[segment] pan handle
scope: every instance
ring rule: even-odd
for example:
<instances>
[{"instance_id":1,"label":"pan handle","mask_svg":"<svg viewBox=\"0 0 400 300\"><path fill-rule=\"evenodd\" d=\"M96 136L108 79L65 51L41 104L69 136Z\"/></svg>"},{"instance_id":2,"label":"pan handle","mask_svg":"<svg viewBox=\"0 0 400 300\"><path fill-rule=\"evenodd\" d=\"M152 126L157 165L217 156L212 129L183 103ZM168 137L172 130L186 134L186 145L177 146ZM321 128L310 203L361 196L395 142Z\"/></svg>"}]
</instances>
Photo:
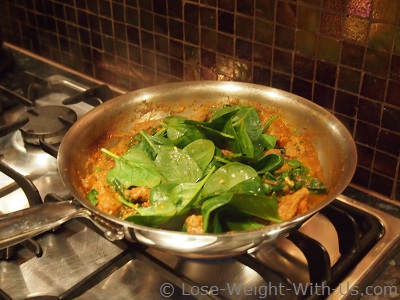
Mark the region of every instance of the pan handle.
<instances>
[{"instance_id":1,"label":"pan handle","mask_svg":"<svg viewBox=\"0 0 400 300\"><path fill-rule=\"evenodd\" d=\"M68 200L70 201L52 202L46 203L18 211L2 215L0 215L0 249L2 249L19 243L27 239L52 229L84 213L82 207L75 200Z\"/></svg>"}]
</instances>

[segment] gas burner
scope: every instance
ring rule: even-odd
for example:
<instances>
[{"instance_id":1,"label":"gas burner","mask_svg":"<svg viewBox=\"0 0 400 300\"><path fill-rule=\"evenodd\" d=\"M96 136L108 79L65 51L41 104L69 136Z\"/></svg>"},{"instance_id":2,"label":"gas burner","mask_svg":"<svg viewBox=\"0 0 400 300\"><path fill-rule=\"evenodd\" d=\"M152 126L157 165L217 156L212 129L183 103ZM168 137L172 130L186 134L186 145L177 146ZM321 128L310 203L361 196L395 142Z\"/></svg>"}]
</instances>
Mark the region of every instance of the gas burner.
<instances>
[{"instance_id":1,"label":"gas burner","mask_svg":"<svg viewBox=\"0 0 400 300\"><path fill-rule=\"evenodd\" d=\"M39 145L41 139L50 144L55 144L60 143L64 135L72 124L77 120L77 115L74 110L66 107L53 105L46 106L41 106L25 112L19 117L19 121L28 118L30 122L28 122L20 128L21 133L24 141L30 144Z\"/></svg>"}]
</instances>

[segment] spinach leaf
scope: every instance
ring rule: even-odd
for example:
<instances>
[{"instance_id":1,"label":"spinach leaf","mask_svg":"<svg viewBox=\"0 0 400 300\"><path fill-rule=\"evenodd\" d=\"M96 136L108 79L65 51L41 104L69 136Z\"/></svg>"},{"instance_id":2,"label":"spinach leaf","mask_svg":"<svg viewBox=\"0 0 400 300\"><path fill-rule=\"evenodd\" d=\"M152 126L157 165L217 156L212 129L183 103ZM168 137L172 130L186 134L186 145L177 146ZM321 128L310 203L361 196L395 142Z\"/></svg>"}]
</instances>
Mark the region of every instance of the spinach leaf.
<instances>
[{"instance_id":1,"label":"spinach leaf","mask_svg":"<svg viewBox=\"0 0 400 300\"><path fill-rule=\"evenodd\" d=\"M203 187L202 196L206 196L221 193L227 191L234 186L241 182L249 179L258 176L257 172L251 167L240 163L234 162L225 165L216 170Z\"/></svg>"},{"instance_id":2,"label":"spinach leaf","mask_svg":"<svg viewBox=\"0 0 400 300\"><path fill-rule=\"evenodd\" d=\"M210 221L211 217L211 215L214 211L230 202L233 196L233 193L228 193L228 192L211 198L205 201L201 207L202 218L203 222L203 231L206 232L217 232L213 230L212 229L212 225ZM217 227L221 229L222 226ZM216 230L219 231L219 229Z\"/></svg>"},{"instance_id":3,"label":"spinach leaf","mask_svg":"<svg viewBox=\"0 0 400 300\"><path fill-rule=\"evenodd\" d=\"M141 142L137 143L135 147L142 149L153 161L162 147L173 147L174 145L171 140L161 135L150 135L143 131L142 130L139 134L142 138Z\"/></svg>"},{"instance_id":4,"label":"spinach leaf","mask_svg":"<svg viewBox=\"0 0 400 300\"><path fill-rule=\"evenodd\" d=\"M214 156L215 151L215 147L213 142L209 140L205 139L199 139L187 145L183 150L193 159L203 172L212 160Z\"/></svg>"},{"instance_id":5,"label":"spinach leaf","mask_svg":"<svg viewBox=\"0 0 400 300\"><path fill-rule=\"evenodd\" d=\"M258 174L263 174L267 172L271 172L271 173L279 169L283 166L284 162L284 158L280 155L276 153L270 153L257 161L255 168L258 172Z\"/></svg>"},{"instance_id":6,"label":"spinach leaf","mask_svg":"<svg viewBox=\"0 0 400 300\"><path fill-rule=\"evenodd\" d=\"M96 206L98 202L97 195L98 197L98 191L95 189L91 189L88 193L87 195L88 199L92 205Z\"/></svg>"},{"instance_id":7,"label":"spinach leaf","mask_svg":"<svg viewBox=\"0 0 400 300\"><path fill-rule=\"evenodd\" d=\"M154 162L157 169L169 182L195 182L199 180L202 176L203 172L197 164L195 160L185 151L181 149L175 147L173 148L162 148L158 154Z\"/></svg>"},{"instance_id":8,"label":"spinach leaf","mask_svg":"<svg viewBox=\"0 0 400 300\"><path fill-rule=\"evenodd\" d=\"M103 148L100 150L105 154L111 157L115 160L115 167L107 172L107 180L111 185L113 181L116 178L120 184L126 189L133 186L137 186L152 187L160 183L163 179L162 175L158 172L154 163L146 154L143 150L133 147L128 150L123 156L119 156Z\"/></svg>"},{"instance_id":9,"label":"spinach leaf","mask_svg":"<svg viewBox=\"0 0 400 300\"><path fill-rule=\"evenodd\" d=\"M180 148L184 148L187 145L196 140L205 138L205 136L199 129L194 126L189 125L185 124L186 118L178 116L171 116L164 119L164 123L163 124L166 128L167 138L171 140L173 144Z\"/></svg>"}]
</instances>

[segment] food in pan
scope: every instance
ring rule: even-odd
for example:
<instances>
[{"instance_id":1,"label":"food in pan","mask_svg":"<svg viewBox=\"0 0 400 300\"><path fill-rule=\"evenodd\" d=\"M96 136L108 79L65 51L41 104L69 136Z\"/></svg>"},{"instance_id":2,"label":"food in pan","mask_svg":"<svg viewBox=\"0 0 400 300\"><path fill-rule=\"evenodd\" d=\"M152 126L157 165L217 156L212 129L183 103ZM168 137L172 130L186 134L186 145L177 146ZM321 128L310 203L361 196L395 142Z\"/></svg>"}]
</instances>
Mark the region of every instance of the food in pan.
<instances>
[{"instance_id":1,"label":"food in pan","mask_svg":"<svg viewBox=\"0 0 400 300\"><path fill-rule=\"evenodd\" d=\"M108 149L103 148L96 152L88 162L93 171L82 179L83 191L91 203L106 213L137 224L158 228L173 230L180 230L196 234L229 232L256 229L272 223L282 222L307 211L322 200L327 192L327 188L323 181L322 171L317 154L311 142L311 134L301 128L291 128L280 114L259 105L242 105L238 103L231 103L227 105L212 108L192 119L178 115L171 115L159 120L150 120L135 126L135 132L125 133L117 144Z\"/></svg>"}]
</instances>

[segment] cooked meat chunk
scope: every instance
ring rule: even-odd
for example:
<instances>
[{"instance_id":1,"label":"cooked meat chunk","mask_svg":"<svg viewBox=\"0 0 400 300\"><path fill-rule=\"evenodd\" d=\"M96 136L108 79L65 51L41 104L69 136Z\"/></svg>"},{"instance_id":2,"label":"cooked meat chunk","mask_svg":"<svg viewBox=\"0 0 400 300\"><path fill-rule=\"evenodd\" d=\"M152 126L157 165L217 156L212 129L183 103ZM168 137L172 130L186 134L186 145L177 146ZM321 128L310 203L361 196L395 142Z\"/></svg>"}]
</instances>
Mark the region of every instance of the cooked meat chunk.
<instances>
[{"instance_id":1,"label":"cooked meat chunk","mask_svg":"<svg viewBox=\"0 0 400 300\"><path fill-rule=\"evenodd\" d=\"M125 191L125 197L130 200L128 201L135 202L147 202L149 201L150 189L146 187L135 187Z\"/></svg>"},{"instance_id":2,"label":"cooked meat chunk","mask_svg":"<svg viewBox=\"0 0 400 300\"><path fill-rule=\"evenodd\" d=\"M185 223L187 226L187 232L190 233L196 234L200 234L204 233L203 228L203 223L202 216L200 215L191 215L186 218Z\"/></svg>"},{"instance_id":3,"label":"cooked meat chunk","mask_svg":"<svg viewBox=\"0 0 400 300\"><path fill-rule=\"evenodd\" d=\"M279 216L284 220L288 220L295 216L298 212L299 208L301 208L301 210L304 210L304 201L307 201L307 199L309 195L309 191L306 187L302 187L302 188L291 194L286 195L282 197L279 199L278 212Z\"/></svg>"},{"instance_id":4,"label":"cooked meat chunk","mask_svg":"<svg viewBox=\"0 0 400 300\"><path fill-rule=\"evenodd\" d=\"M298 158L302 156L306 150L306 148L303 141L300 137L296 136L291 136L289 141L285 146L285 153L288 157L293 158Z\"/></svg>"}]
</instances>

